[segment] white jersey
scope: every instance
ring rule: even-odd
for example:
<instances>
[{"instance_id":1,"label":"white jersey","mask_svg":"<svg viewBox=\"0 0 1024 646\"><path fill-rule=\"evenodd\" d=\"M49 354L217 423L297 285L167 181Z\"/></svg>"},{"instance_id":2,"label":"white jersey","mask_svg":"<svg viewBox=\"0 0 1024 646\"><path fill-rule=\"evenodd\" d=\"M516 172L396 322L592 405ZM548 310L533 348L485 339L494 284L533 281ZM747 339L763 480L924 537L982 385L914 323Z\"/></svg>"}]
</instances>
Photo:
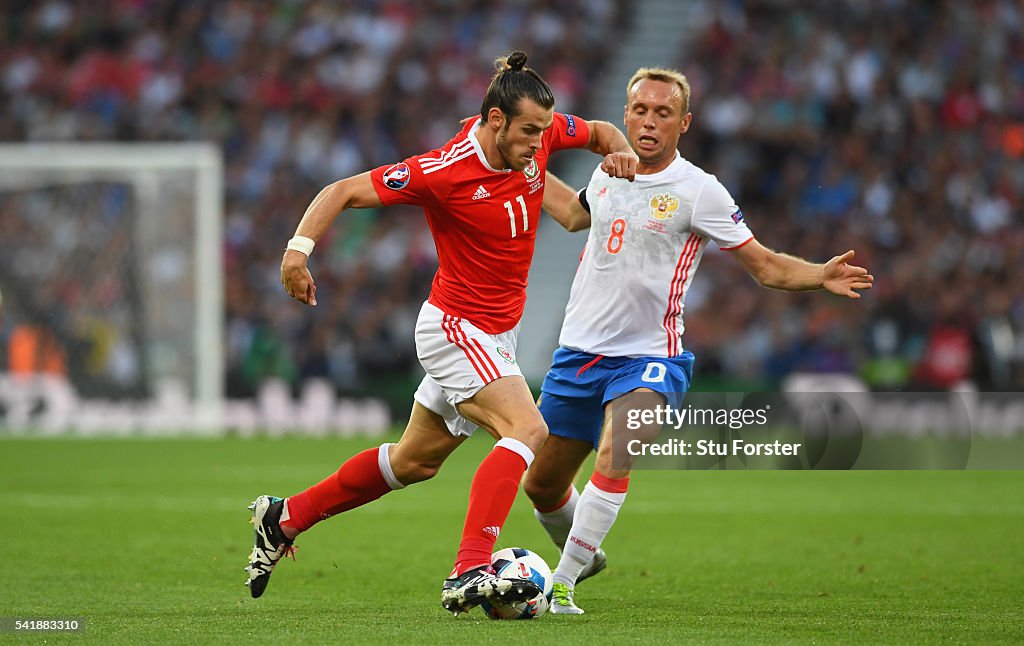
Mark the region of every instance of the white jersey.
<instances>
[{"instance_id":1,"label":"white jersey","mask_svg":"<svg viewBox=\"0 0 1024 646\"><path fill-rule=\"evenodd\" d=\"M592 354L619 357L674 357L682 352L683 301L709 239L714 241L723 249L736 249L753 238L736 203L718 179L677 155L667 168L655 174L637 175L634 182L609 177L598 168L594 173L584 195L591 214L591 229L572 288L559 341L562 346Z\"/></svg>"}]
</instances>

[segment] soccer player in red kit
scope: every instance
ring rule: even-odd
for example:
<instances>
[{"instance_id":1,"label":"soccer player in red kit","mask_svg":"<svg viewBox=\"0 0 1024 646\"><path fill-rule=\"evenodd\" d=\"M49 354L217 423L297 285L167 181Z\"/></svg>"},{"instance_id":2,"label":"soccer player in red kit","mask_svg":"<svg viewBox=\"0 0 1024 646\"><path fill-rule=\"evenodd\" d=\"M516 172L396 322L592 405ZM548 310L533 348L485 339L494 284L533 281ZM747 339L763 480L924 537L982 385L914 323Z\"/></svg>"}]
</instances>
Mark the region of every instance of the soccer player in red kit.
<instances>
[{"instance_id":1,"label":"soccer player in red kit","mask_svg":"<svg viewBox=\"0 0 1024 646\"><path fill-rule=\"evenodd\" d=\"M554 98L547 83L525 64L526 54L514 52L498 64L477 120L469 121L445 147L330 184L310 204L284 254L281 280L288 294L306 304L316 306L315 285L306 265L309 253L339 213L349 208L366 208L399 203L422 206L438 250L439 268L415 326L417 354L426 375L416 391L410 420L399 442L369 449L352 457L323 481L285 499L262 495L251 506L256 534L248 568L251 596L260 597L278 560L292 549L293 538L319 521L374 500L391 491L431 478L446 459L479 425L498 440L494 448L480 464L473 479L463 533L452 573L442 586L441 604L456 615L488 599L511 603L526 600L541 592L533 582L514 583L496 577L489 560L522 478L548 431L516 362L516 341L543 194L548 155L558 150L584 147L605 157L601 166L610 176L633 180L638 159L623 135L611 124L553 112Z\"/></svg>"}]
</instances>

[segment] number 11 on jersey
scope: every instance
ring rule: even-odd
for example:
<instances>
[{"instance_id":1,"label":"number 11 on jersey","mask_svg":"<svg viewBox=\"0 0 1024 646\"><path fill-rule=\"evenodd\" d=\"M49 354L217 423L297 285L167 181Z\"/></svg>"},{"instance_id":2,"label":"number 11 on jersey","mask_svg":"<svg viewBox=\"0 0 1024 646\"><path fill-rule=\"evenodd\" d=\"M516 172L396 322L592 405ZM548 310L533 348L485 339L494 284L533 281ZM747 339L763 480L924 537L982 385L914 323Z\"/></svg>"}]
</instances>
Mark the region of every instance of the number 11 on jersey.
<instances>
[{"instance_id":1,"label":"number 11 on jersey","mask_svg":"<svg viewBox=\"0 0 1024 646\"><path fill-rule=\"evenodd\" d=\"M511 237L514 238L517 236L516 220L511 200L503 202L509 216L511 229ZM516 200L519 204L522 212L523 228L523 232L528 231L528 219L527 208L523 197L521 194L516 196Z\"/></svg>"}]
</instances>

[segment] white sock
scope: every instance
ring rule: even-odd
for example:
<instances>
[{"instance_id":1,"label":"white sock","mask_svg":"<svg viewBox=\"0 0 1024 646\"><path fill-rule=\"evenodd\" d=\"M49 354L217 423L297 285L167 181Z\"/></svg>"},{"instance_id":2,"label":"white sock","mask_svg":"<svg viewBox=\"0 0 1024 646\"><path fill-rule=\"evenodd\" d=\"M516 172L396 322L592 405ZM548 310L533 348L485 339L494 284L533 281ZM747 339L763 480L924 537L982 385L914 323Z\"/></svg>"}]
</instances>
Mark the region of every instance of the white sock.
<instances>
[{"instance_id":1,"label":"white sock","mask_svg":"<svg viewBox=\"0 0 1024 646\"><path fill-rule=\"evenodd\" d=\"M576 506L576 510L572 526L553 579L555 583L563 583L573 588L581 572L591 561L595 553L610 530L624 501L626 492L616 493L605 491L588 482Z\"/></svg>"},{"instance_id":2,"label":"white sock","mask_svg":"<svg viewBox=\"0 0 1024 646\"><path fill-rule=\"evenodd\" d=\"M534 514L559 549L563 549L572 526L577 503L581 496L575 487L571 485L571 492L567 502L557 509L545 513L534 508Z\"/></svg>"}]
</instances>

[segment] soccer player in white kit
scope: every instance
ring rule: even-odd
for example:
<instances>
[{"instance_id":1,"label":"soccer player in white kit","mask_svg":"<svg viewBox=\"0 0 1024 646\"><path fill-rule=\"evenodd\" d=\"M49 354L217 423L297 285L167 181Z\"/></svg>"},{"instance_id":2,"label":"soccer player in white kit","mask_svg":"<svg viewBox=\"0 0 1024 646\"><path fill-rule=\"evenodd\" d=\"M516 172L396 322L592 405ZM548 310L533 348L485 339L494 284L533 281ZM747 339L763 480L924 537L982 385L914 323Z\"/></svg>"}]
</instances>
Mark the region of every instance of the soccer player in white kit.
<instances>
[{"instance_id":1,"label":"soccer player in white kit","mask_svg":"<svg viewBox=\"0 0 1024 646\"><path fill-rule=\"evenodd\" d=\"M600 546L624 502L632 464L620 450L612 461L612 437L653 439L661 429L652 425L633 432L626 428L624 410L668 404L677 408L691 384L694 356L682 346L684 299L706 246L711 240L734 255L762 286L793 291L823 289L851 298L860 298L856 290L870 289L873 279L866 269L847 264L854 254L852 250L821 265L767 249L757 242L727 189L713 176L681 157L677 150L678 138L690 128L689 86L685 76L673 70L642 68L628 81L624 119L628 140L640 159L635 182L611 178L597 170L579 194L549 174L543 206L569 230L591 228L571 290L557 350L543 385L539 407L551 432L527 474L525 486L539 520L563 552L554 576L552 613L583 614L573 601L576 581L603 569L605 560ZM572 480L593 448L598 449L594 472L580 495Z\"/></svg>"}]
</instances>

